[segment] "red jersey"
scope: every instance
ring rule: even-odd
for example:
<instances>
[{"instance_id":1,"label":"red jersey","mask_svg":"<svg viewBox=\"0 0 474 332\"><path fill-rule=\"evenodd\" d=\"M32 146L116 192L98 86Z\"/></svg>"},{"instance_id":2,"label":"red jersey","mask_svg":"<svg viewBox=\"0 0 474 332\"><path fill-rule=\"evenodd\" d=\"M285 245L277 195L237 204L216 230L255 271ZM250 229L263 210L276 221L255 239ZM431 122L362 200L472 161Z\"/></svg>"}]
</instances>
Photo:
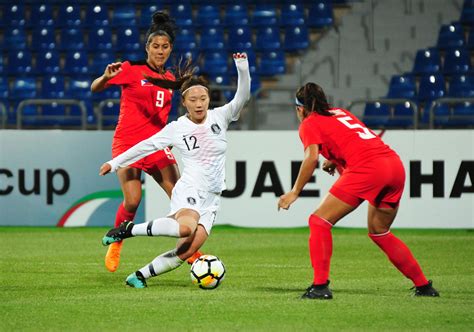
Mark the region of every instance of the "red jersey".
<instances>
[{"instance_id":1,"label":"red jersey","mask_svg":"<svg viewBox=\"0 0 474 332\"><path fill-rule=\"evenodd\" d=\"M349 168L366 163L366 162L380 157L397 155L390 147L383 142L379 136L369 129L351 113L342 109L335 108L330 110L333 116L324 116L317 113L313 113L305 118L302 122L299 128L299 135L305 149L312 144L318 144L321 154L327 159L345 168Z\"/></svg>"},{"instance_id":2,"label":"red jersey","mask_svg":"<svg viewBox=\"0 0 474 332\"><path fill-rule=\"evenodd\" d=\"M165 74L161 74L152 69L145 61L124 61L121 66L122 72L107 82L106 86L113 85L120 85L122 88L119 119L114 134L113 149L125 150L139 142L155 134L159 131L166 125L171 108L172 90L164 89L150 83L145 79L144 74L150 76L172 80L176 79L169 70Z\"/></svg>"}]
</instances>

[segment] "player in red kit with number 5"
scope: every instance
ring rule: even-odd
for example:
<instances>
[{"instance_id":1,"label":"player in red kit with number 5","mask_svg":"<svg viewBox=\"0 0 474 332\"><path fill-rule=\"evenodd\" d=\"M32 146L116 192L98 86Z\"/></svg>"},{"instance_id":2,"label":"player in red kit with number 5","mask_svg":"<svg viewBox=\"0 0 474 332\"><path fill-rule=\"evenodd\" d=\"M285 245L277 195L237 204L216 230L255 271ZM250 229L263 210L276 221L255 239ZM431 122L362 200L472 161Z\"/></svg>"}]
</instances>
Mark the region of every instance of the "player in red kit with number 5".
<instances>
[{"instance_id":1,"label":"player in red kit with number 5","mask_svg":"<svg viewBox=\"0 0 474 332\"><path fill-rule=\"evenodd\" d=\"M405 173L403 165L398 155L351 113L343 109L331 108L321 87L314 83L307 83L296 92L296 112L300 121L299 134L304 147L304 159L301 165L297 179L291 191L281 196L278 203L278 208L288 209L298 197L300 192L311 177L317 165L319 153L327 159L322 166L323 170L334 176L336 168L342 169L342 174L333 185L320 205L309 218L310 235L309 240L310 257L314 272L313 283L301 297L308 299L332 299L332 293L329 287L329 272L332 253L332 227L342 218L358 207L364 200L368 200L368 224L369 236L384 252L395 267L415 284L415 296L440 296L432 286L432 282L427 280L418 263L408 247L390 231L390 227L395 218L404 187Z\"/></svg>"},{"instance_id":2,"label":"player in red kit with number 5","mask_svg":"<svg viewBox=\"0 0 474 332\"><path fill-rule=\"evenodd\" d=\"M112 156L116 157L138 143L157 133L166 125L171 108L172 90L156 86L146 80L144 75L174 81L175 77L173 73L165 69L165 65L171 53L175 36L176 27L173 20L165 13L157 12L152 15L152 22L146 37L146 59L142 61L128 61L109 64L105 70L104 74L95 80L91 86L92 92L99 92L113 85L119 85L122 89L119 120L114 133L112 148ZM141 176L142 170L151 175L154 179L170 197L173 188L180 176L175 158L169 149L165 148L127 167L120 169L117 173L124 197L124 201L119 207L116 214L115 228L124 221L132 221L140 204L142 192ZM105 258L106 267L110 272L115 272L119 264L122 241L110 246ZM177 77L183 80L189 77Z\"/></svg>"}]
</instances>

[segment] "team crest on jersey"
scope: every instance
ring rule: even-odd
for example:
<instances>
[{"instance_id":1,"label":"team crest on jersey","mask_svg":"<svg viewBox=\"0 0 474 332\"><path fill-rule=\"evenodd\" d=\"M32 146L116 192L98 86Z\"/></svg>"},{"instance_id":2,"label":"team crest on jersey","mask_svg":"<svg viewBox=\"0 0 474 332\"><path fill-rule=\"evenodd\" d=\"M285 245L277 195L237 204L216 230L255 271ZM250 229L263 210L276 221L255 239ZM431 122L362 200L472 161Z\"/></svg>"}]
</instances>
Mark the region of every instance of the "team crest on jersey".
<instances>
[{"instance_id":1,"label":"team crest on jersey","mask_svg":"<svg viewBox=\"0 0 474 332\"><path fill-rule=\"evenodd\" d=\"M153 86L153 84L147 81L149 80L145 79L142 79L141 82L141 86Z\"/></svg>"},{"instance_id":2,"label":"team crest on jersey","mask_svg":"<svg viewBox=\"0 0 474 332\"><path fill-rule=\"evenodd\" d=\"M196 199L192 197L188 197L187 200L189 204L194 205L196 204Z\"/></svg>"},{"instance_id":3,"label":"team crest on jersey","mask_svg":"<svg viewBox=\"0 0 474 332\"><path fill-rule=\"evenodd\" d=\"M211 129L214 134L218 135L221 131L221 129L217 123L215 123L211 125Z\"/></svg>"}]
</instances>

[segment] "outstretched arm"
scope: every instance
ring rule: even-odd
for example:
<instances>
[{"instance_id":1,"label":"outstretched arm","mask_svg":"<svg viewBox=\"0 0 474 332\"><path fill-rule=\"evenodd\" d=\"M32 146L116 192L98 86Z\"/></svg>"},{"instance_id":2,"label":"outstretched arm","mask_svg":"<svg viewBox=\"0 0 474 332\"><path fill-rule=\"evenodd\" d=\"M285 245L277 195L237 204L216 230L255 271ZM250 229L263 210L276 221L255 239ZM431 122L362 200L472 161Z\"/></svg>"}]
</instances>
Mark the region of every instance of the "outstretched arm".
<instances>
[{"instance_id":1,"label":"outstretched arm","mask_svg":"<svg viewBox=\"0 0 474 332\"><path fill-rule=\"evenodd\" d=\"M299 173L294 185L291 191L281 196L278 203L278 210L281 208L285 209L289 209L291 205L298 197L305 185L309 181L313 174L316 167L319 155L319 146L316 144L312 144L305 148L304 159L300 167Z\"/></svg>"},{"instance_id":2,"label":"outstretched arm","mask_svg":"<svg viewBox=\"0 0 474 332\"><path fill-rule=\"evenodd\" d=\"M237 90L234 97L228 105L230 107L231 115L232 120L234 121L238 119L241 111L247 102L250 98L250 86L251 81L249 69L249 65L246 53L234 53L233 57L238 73L238 77Z\"/></svg>"},{"instance_id":3,"label":"outstretched arm","mask_svg":"<svg viewBox=\"0 0 474 332\"><path fill-rule=\"evenodd\" d=\"M99 175L104 175L110 172L115 172L119 168L128 166L141 159L159 150L161 150L170 145L171 145L170 133L170 129L169 125L162 130L149 138L138 143L134 146L129 149L118 156L107 162L102 165L99 172Z\"/></svg>"}]
</instances>

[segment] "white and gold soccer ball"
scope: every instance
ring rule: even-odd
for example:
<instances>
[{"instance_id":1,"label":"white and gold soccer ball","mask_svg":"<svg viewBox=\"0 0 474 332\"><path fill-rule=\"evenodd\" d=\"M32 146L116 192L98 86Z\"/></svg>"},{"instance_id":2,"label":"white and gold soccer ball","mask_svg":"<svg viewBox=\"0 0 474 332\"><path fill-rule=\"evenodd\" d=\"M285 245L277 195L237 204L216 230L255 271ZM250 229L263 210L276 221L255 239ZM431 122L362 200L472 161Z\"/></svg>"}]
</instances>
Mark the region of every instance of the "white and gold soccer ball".
<instances>
[{"instance_id":1,"label":"white and gold soccer ball","mask_svg":"<svg viewBox=\"0 0 474 332\"><path fill-rule=\"evenodd\" d=\"M203 255L194 261L191 267L190 274L192 283L198 286L203 289L214 289L219 286L222 282L225 276L226 271L224 265L221 260L217 257L212 255Z\"/></svg>"}]
</instances>

